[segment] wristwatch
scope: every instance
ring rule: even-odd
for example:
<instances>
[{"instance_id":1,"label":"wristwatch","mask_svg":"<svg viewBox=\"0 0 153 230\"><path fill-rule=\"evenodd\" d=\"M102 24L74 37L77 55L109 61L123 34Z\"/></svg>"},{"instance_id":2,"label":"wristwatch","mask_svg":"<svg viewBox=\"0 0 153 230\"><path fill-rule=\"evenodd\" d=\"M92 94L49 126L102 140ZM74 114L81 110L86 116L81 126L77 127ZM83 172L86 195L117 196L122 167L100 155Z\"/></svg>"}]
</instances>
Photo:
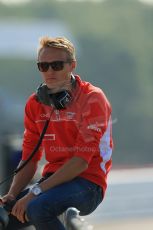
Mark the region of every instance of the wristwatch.
<instances>
[{"instance_id":1,"label":"wristwatch","mask_svg":"<svg viewBox=\"0 0 153 230\"><path fill-rule=\"evenodd\" d=\"M40 186L38 185L40 184L35 184L30 188L30 192L34 194L36 196L40 195L42 192L42 190Z\"/></svg>"}]
</instances>

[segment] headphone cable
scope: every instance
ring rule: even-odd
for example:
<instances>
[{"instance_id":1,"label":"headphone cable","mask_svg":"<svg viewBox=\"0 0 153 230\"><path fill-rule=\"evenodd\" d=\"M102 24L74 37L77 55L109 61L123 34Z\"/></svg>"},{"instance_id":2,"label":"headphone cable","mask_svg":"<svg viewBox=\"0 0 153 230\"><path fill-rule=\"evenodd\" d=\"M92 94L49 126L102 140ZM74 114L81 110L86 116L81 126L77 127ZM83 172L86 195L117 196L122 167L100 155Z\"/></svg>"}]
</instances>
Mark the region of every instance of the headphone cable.
<instances>
[{"instance_id":1,"label":"headphone cable","mask_svg":"<svg viewBox=\"0 0 153 230\"><path fill-rule=\"evenodd\" d=\"M50 113L50 115L49 120L48 118L45 122L45 124L39 139L38 142L30 155L27 160L23 162L24 163L12 172L14 173L12 173L6 178L2 181L0 182L0 186L12 178L26 166L36 153L38 150L42 142L43 138L45 134L50 121L50 119L54 111L54 108L53 108Z\"/></svg>"}]
</instances>

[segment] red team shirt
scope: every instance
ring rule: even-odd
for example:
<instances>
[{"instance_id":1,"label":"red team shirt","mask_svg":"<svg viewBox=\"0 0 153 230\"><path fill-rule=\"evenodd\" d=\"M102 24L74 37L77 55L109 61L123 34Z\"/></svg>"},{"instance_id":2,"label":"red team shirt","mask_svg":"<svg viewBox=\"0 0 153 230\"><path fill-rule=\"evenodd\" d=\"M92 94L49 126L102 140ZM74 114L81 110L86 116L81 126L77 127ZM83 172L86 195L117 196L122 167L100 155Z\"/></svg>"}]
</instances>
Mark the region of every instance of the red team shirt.
<instances>
[{"instance_id":1,"label":"red team shirt","mask_svg":"<svg viewBox=\"0 0 153 230\"><path fill-rule=\"evenodd\" d=\"M111 106L105 95L101 89L92 85L93 84L81 80L79 76L75 76L76 80L76 86L72 93L73 99L66 109L62 110L54 110L50 118L50 114L53 109L52 106L48 106L43 104L38 101L35 94L31 95L28 100L25 109L25 129L23 143L23 149L22 160L26 160L33 150L37 143L44 126L46 120L51 118L41 146L33 158L33 161L39 161L44 153L47 161L42 173L43 177L47 173L56 171L68 160L75 156L83 158L88 164L88 168L83 172L79 176L91 181L101 186L104 194L107 186L107 175L111 167L112 159L111 161L113 143L112 138Z\"/></svg>"}]
</instances>

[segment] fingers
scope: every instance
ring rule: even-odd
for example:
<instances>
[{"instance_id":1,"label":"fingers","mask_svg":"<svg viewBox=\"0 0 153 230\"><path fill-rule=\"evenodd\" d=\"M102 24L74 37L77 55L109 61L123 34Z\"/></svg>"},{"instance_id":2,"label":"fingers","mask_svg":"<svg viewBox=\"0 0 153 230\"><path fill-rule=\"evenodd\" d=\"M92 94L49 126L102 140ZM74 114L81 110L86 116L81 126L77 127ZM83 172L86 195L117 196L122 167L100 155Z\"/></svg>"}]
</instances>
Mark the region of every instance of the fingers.
<instances>
[{"instance_id":1,"label":"fingers","mask_svg":"<svg viewBox=\"0 0 153 230\"><path fill-rule=\"evenodd\" d=\"M25 203L23 203L23 202L19 200L18 202L17 200L17 202L14 206L11 212L11 214L15 216L20 222L24 223L25 221Z\"/></svg>"},{"instance_id":2,"label":"fingers","mask_svg":"<svg viewBox=\"0 0 153 230\"><path fill-rule=\"evenodd\" d=\"M8 194L2 197L1 198L1 202L4 203L9 202L7 201L15 200L15 196L12 194Z\"/></svg>"},{"instance_id":3,"label":"fingers","mask_svg":"<svg viewBox=\"0 0 153 230\"><path fill-rule=\"evenodd\" d=\"M28 223L29 220L26 213L25 212L24 218Z\"/></svg>"},{"instance_id":4,"label":"fingers","mask_svg":"<svg viewBox=\"0 0 153 230\"><path fill-rule=\"evenodd\" d=\"M1 197L0 202L3 204L7 202L9 200L8 197Z\"/></svg>"},{"instance_id":5,"label":"fingers","mask_svg":"<svg viewBox=\"0 0 153 230\"><path fill-rule=\"evenodd\" d=\"M20 222L24 223L25 221L25 204L22 200L18 200L13 207L11 211L11 214L17 218ZM12 194L8 194L2 197L0 197L0 205L3 205L8 202L9 203L11 201L15 200L15 198Z\"/></svg>"},{"instance_id":6,"label":"fingers","mask_svg":"<svg viewBox=\"0 0 153 230\"><path fill-rule=\"evenodd\" d=\"M23 207L14 207L11 213L12 215L16 216L16 217L20 222L24 223L25 221L24 214L25 212Z\"/></svg>"}]
</instances>

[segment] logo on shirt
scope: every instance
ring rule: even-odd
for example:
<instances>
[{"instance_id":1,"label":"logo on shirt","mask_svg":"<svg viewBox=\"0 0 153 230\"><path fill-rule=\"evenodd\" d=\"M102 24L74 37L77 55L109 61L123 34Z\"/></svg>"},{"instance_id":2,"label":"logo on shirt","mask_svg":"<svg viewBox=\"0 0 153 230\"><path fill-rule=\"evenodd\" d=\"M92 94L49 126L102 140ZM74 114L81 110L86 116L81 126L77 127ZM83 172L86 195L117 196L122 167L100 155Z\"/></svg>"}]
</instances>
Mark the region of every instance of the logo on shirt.
<instances>
[{"instance_id":1,"label":"logo on shirt","mask_svg":"<svg viewBox=\"0 0 153 230\"><path fill-rule=\"evenodd\" d=\"M55 139L55 134L45 134L44 137L45 137L44 140L46 141L51 140L55 140L56 138Z\"/></svg>"},{"instance_id":2,"label":"logo on shirt","mask_svg":"<svg viewBox=\"0 0 153 230\"><path fill-rule=\"evenodd\" d=\"M67 112L66 115L68 120L73 120L76 114L75 112Z\"/></svg>"},{"instance_id":3,"label":"logo on shirt","mask_svg":"<svg viewBox=\"0 0 153 230\"><path fill-rule=\"evenodd\" d=\"M45 114L40 114L40 117L43 118L49 118L50 117L50 113L45 113L47 114L43 113Z\"/></svg>"},{"instance_id":4,"label":"logo on shirt","mask_svg":"<svg viewBox=\"0 0 153 230\"><path fill-rule=\"evenodd\" d=\"M93 130L99 132L101 132L101 128L99 128L99 124L97 123L93 124L91 124L87 126L87 129Z\"/></svg>"}]
</instances>

